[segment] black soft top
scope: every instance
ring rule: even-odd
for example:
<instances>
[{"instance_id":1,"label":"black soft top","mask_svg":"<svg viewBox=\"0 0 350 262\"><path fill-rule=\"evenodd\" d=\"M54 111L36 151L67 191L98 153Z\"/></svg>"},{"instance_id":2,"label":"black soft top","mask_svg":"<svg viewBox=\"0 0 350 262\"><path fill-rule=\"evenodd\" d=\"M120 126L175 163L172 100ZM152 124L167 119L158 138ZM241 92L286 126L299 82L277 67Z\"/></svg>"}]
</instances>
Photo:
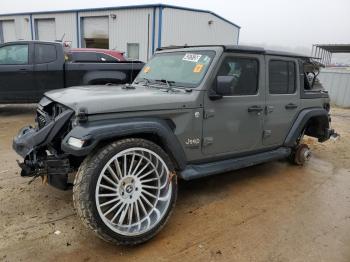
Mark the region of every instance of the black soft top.
<instances>
[{"instance_id":1,"label":"black soft top","mask_svg":"<svg viewBox=\"0 0 350 262\"><path fill-rule=\"evenodd\" d=\"M232 52L247 53L262 54L280 56L289 57L302 58L306 59L311 57L310 56L289 52L279 51L266 49L262 47L258 47L242 45L192 45L190 46L176 46L162 47L157 49L157 51L165 50L170 49L191 48L202 47L221 47L223 48L225 52Z\"/></svg>"}]
</instances>

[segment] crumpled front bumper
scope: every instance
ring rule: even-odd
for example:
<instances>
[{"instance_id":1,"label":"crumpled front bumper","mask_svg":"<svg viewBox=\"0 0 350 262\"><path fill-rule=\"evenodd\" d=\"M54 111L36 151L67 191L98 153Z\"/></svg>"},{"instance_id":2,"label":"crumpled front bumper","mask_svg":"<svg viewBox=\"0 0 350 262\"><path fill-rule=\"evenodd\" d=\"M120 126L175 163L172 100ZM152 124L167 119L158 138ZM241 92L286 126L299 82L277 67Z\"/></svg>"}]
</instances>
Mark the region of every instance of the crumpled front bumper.
<instances>
[{"instance_id":1,"label":"crumpled front bumper","mask_svg":"<svg viewBox=\"0 0 350 262\"><path fill-rule=\"evenodd\" d=\"M57 134L63 126L70 118L74 112L71 110L67 110L61 114L54 119L41 129L37 129L30 126L25 127L20 130L18 134L13 141L13 148L21 157L25 158L34 150L38 148L46 145L52 141L52 140Z\"/></svg>"},{"instance_id":2,"label":"crumpled front bumper","mask_svg":"<svg viewBox=\"0 0 350 262\"><path fill-rule=\"evenodd\" d=\"M46 153L47 146L53 139L67 122L73 114L73 110L67 110L41 128L35 128L28 126L21 129L18 134L13 140L13 148L20 156L24 158L23 162L18 164L22 168L21 176L47 176L49 184L61 189L67 189L67 175L70 170L70 164L68 158L65 156L57 156Z\"/></svg>"}]
</instances>

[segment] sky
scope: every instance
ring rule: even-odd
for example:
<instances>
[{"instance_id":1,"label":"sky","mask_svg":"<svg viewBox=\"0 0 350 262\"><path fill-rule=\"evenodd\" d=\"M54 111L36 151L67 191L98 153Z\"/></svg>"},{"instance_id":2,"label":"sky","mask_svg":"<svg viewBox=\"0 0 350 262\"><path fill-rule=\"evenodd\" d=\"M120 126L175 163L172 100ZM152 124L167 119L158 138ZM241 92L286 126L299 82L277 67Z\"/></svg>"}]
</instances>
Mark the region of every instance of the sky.
<instances>
[{"instance_id":1,"label":"sky","mask_svg":"<svg viewBox=\"0 0 350 262\"><path fill-rule=\"evenodd\" d=\"M201 9L210 10L241 26L240 37L240 44L263 46L276 49L299 52L310 55L312 44L350 44L350 0L239 0L213 0L209 1L189 0L166 0L162 1L142 0L51 0L0 0L0 13L9 13L39 11L45 11L102 7L159 3L175 5ZM350 62L350 55L334 55L335 60Z\"/></svg>"}]
</instances>

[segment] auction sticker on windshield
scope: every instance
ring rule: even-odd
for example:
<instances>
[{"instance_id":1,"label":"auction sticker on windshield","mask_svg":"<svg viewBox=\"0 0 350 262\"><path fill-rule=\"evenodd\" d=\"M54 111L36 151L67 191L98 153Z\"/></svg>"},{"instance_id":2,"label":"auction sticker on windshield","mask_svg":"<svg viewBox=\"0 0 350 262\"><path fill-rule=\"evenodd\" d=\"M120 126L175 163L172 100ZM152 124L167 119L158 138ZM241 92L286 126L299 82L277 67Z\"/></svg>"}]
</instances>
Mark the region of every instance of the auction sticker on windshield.
<instances>
[{"instance_id":1,"label":"auction sticker on windshield","mask_svg":"<svg viewBox=\"0 0 350 262\"><path fill-rule=\"evenodd\" d=\"M202 56L201 54L186 53L182 60L187 61L193 62L197 63Z\"/></svg>"},{"instance_id":2,"label":"auction sticker on windshield","mask_svg":"<svg viewBox=\"0 0 350 262\"><path fill-rule=\"evenodd\" d=\"M152 69L148 66L146 66L143 71L145 72L143 73L147 73Z\"/></svg>"},{"instance_id":3,"label":"auction sticker on windshield","mask_svg":"<svg viewBox=\"0 0 350 262\"><path fill-rule=\"evenodd\" d=\"M203 64L198 64L194 67L193 72L196 73L200 73L202 70L204 66Z\"/></svg>"}]
</instances>

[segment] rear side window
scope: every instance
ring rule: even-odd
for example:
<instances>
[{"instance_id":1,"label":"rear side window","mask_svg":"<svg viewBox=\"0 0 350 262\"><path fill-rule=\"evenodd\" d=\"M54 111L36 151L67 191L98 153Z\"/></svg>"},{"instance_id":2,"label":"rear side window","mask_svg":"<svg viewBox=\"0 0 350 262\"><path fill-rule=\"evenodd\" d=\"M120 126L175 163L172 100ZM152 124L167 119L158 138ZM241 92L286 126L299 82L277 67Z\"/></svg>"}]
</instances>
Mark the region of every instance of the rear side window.
<instances>
[{"instance_id":1,"label":"rear side window","mask_svg":"<svg viewBox=\"0 0 350 262\"><path fill-rule=\"evenodd\" d=\"M35 44L35 63L38 64L49 63L55 61L57 58L57 53L56 48L54 45L42 44Z\"/></svg>"},{"instance_id":2,"label":"rear side window","mask_svg":"<svg viewBox=\"0 0 350 262\"><path fill-rule=\"evenodd\" d=\"M252 58L248 58L228 57L223 62L219 69L218 76L233 76L234 80L232 83L231 90L228 90L228 95L253 95L257 94L258 88L258 81L259 69L258 60Z\"/></svg>"},{"instance_id":3,"label":"rear side window","mask_svg":"<svg viewBox=\"0 0 350 262\"><path fill-rule=\"evenodd\" d=\"M100 61L96 53L94 52L72 52L71 55L71 60L77 62L96 62Z\"/></svg>"},{"instance_id":4,"label":"rear side window","mask_svg":"<svg viewBox=\"0 0 350 262\"><path fill-rule=\"evenodd\" d=\"M293 94L296 89L296 67L294 62L288 61L271 60L269 63L269 88L270 94Z\"/></svg>"}]
</instances>

